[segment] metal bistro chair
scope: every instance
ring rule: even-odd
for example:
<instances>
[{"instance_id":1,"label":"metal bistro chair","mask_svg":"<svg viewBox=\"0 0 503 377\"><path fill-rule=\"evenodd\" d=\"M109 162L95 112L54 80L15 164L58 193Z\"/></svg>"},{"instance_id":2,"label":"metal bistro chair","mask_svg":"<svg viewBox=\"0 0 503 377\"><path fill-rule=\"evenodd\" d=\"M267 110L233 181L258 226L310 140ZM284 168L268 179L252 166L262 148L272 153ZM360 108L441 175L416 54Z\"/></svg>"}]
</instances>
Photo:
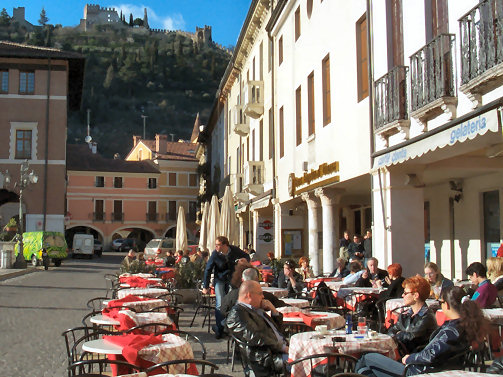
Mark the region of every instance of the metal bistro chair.
<instances>
[{"instance_id":1,"label":"metal bistro chair","mask_svg":"<svg viewBox=\"0 0 503 377\"><path fill-rule=\"evenodd\" d=\"M174 305L164 305L156 307L150 309L144 312L163 312L165 311L169 317L173 322L175 324L176 328L179 328L179 321L180 313L184 311L181 307Z\"/></svg>"},{"instance_id":2,"label":"metal bistro chair","mask_svg":"<svg viewBox=\"0 0 503 377\"><path fill-rule=\"evenodd\" d=\"M310 377L329 377L337 373L350 373L354 372L357 360L354 356L338 353L322 353L320 354L310 355L293 361L288 363L289 367L299 363L309 361L310 365ZM324 359L328 359L326 363L320 364L319 358Z\"/></svg>"},{"instance_id":3,"label":"metal bistro chair","mask_svg":"<svg viewBox=\"0 0 503 377\"><path fill-rule=\"evenodd\" d=\"M114 366L119 367L125 372L130 373L138 373L143 372L142 368L133 364L128 363L124 361L117 360L101 359L96 359L94 360L84 360L76 362L72 364L68 367L69 375L77 377L107 377L111 376L111 371L109 367Z\"/></svg>"},{"instance_id":4,"label":"metal bistro chair","mask_svg":"<svg viewBox=\"0 0 503 377\"><path fill-rule=\"evenodd\" d=\"M215 295L205 294L200 293L200 295L198 295L198 299L199 303L197 307L189 327L192 327L199 311L204 313L203 321L201 327L204 327L207 320L208 333L210 333L211 325L211 313L215 307Z\"/></svg>"},{"instance_id":5,"label":"metal bistro chair","mask_svg":"<svg viewBox=\"0 0 503 377\"><path fill-rule=\"evenodd\" d=\"M96 297L87 301L86 305L87 307L88 308L94 311L100 311L107 306L102 302L105 301L110 300L110 298L106 297Z\"/></svg>"},{"instance_id":6,"label":"metal bistro chair","mask_svg":"<svg viewBox=\"0 0 503 377\"><path fill-rule=\"evenodd\" d=\"M205 374L205 369L208 368L211 374L212 373L220 368L215 364L206 360L190 359L184 359L182 360L175 360L164 362L157 364L145 369L145 372L148 373L160 368L165 369L166 373L170 373L170 367L176 365L180 365L180 364L184 365L184 372L186 375L191 364L195 364L196 366L200 366L201 370L201 373ZM200 376L202 374L197 374Z\"/></svg>"}]
</instances>

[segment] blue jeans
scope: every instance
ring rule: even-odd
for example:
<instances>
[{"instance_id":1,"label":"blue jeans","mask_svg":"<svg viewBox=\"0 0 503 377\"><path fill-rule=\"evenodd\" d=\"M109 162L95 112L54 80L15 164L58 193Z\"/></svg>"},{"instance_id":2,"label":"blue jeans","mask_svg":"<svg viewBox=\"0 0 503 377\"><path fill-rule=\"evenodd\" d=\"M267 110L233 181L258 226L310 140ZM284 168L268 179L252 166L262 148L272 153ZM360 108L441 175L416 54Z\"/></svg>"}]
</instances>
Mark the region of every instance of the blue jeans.
<instances>
[{"instance_id":1,"label":"blue jeans","mask_svg":"<svg viewBox=\"0 0 503 377\"><path fill-rule=\"evenodd\" d=\"M222 334L223 329L222 322L225 318L220 311L220 309L223 297L226 295L229 289L229 284L225 282L219 281L214 282L215 296L215 303L216 301L215 310L215 320L218 331L217 330L217 335Z\"/></svg>"},{"instance_id":2,"label":"blue jeans","mask_svg":"<svg viewBox=\"0 0 503 377\"><path fill-rule=\"evenodd\" d=\"M355 368L356 372L367 376L376 377L401 377L405 368L403 364L390 358L378 353L369 353L362 356L358 361Z\"/></svg>"}]
</instances>

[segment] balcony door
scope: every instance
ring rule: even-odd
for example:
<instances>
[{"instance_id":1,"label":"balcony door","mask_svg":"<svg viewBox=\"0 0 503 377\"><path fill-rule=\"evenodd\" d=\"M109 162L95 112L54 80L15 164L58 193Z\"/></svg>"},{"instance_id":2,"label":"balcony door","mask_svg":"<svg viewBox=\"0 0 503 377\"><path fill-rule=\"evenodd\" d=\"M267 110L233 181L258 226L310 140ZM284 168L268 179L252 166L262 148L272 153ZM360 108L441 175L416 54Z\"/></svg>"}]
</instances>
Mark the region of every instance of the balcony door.
<instances>
[{"instance_id":1,"label":"balcony door","mask_svg":"<svg viewBox=\"0 0 503 377\"><path fill-rule=\"evenodd\" d=\"M447 0L425 0L425 23L426 43L428 43L440 34L444 34L449 32L448 15L448 9Z\"/></svg>"},{"instance_id":2,"label":"balcony door","mask_svg":"<svg viewBox=\"0 0 503 377\"><path fill-rule=\"evenodd\" d=\"M386 13L387 35L388 66L389 71L393 69L394 67L404 65L404 56L403 33L402 0L386 0Z\"/></svg>"}]
</instances>

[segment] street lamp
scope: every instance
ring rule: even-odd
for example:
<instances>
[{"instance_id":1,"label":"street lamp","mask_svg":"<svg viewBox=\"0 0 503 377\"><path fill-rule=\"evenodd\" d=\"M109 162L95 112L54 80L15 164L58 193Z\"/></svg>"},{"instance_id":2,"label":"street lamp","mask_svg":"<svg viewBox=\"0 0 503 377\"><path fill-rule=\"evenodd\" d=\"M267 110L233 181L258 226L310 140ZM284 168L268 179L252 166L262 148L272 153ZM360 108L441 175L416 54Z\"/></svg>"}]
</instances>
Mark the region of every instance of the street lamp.
<instances>
[{"instance_id":1,"label":"street lamp","mask_svg":"<svg viewBox=\"0 0 503 377\"><path fill-rule=\"evenodd\" d=\"M29 172L29 163L26 159L20 166L20 175L19 180L14 186L19 188L19 223L17 239L19 240L19 245L18 254L15 262L13 268L26 268L27 264L24 257L23 250L23 215L22 210L23 190L31 184L36 184L38 181L38 177L33 171ZM5 176L5 182L10 184L11 178L9 173L7 169Z\"/></svg>"}]
</instances>

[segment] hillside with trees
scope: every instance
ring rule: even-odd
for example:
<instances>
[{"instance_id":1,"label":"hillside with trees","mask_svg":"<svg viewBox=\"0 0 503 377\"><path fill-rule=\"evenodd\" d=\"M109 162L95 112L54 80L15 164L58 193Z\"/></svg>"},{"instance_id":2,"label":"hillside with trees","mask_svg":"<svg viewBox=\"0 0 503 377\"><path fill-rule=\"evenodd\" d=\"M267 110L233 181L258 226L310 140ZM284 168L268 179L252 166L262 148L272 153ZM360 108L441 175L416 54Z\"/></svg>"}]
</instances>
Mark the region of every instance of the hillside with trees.
<instances>
[{"instance_id":1,"label":"hillside with trees","mask_svg":"<svg viewBox=\"0 0 503 377\"><path fill-rule=\"evenodd\" d=\"M53 26L47 23L49 15L41 14L40 24L31 31L11 20L5 10L0 14L0 39L41 46L49 46L82 53L86 58L86 65L82 108L80 112L69 113L68 128L68 143L82 142L86 135L87 109L91 110L91 135L98 144L98 150L109 157L118 152L122 158L132 147L132 135L143 135L143 115L147 116L146 121L146 139L152 139L156 133L173 134L174 139L189 139L197 112L205 120L209 114L219 82L230 58L230 52L214 44L205 45L195 43L188 33L180 32L158 33L136 26L96 26L89 32L70 27Z\"/></svg>"}]
</instances>

